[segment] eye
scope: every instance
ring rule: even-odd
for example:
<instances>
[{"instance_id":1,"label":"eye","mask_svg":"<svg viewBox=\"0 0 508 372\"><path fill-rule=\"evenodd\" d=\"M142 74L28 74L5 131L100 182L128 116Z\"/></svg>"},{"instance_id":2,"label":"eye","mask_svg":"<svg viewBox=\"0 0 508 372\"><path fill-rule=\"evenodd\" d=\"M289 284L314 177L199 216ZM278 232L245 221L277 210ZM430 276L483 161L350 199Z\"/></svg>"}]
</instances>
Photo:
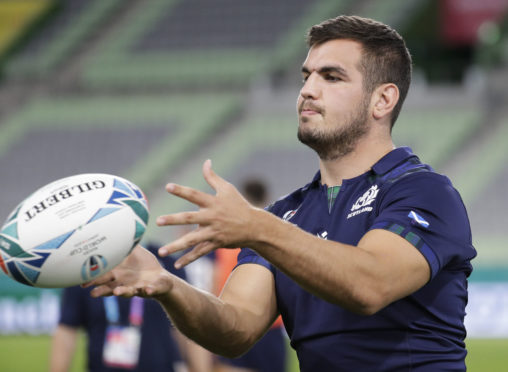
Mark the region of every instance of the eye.
<instances>
[{"instance_id":1,"label":"eye","mask_svg":"<svg viewBox=\"0 0 508 372\"><path fill-rule=\"evenodd\" d=\"M324 77L325 80L328 81L333 82L337 82L343 80L339 77L334 75L328 74L327 73Z\"/></svg>"},{"instance_id":2,"label":"eye","mask_svg":"<svg viewBox=\"0 0 508 372\"><path fill-rule=\"evenodd\" d=\"M302 83L304 84L308 79L309 75L303 75L302 78Z\"/></svg>"}]
</instances>

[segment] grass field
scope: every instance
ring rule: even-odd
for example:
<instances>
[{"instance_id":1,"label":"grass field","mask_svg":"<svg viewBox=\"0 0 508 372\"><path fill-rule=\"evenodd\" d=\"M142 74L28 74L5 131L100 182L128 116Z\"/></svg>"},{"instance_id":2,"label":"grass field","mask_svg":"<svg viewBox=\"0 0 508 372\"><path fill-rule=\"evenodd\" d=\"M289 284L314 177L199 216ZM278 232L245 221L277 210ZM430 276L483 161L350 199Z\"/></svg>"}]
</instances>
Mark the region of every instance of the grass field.
<instances>
[{"instance_id":1,"label":"grass field","mask_svg":"<svg viewBox=\"0 0 508 372\"><path fill-rule=\"evenodd\" d=\"M50 349L50 338L47 336L0 336L0 370L3 372L43 372L48 370L48 357ZM468 372L499 372L508 371L508 339L471 339L467 341L469 353L467 359ZM85 357L84 352L85 344L84 337L81 337L78 346L79 351L76 356L73 365L72 372L85 372L84 363ZM292 360L290 364L291 368L289 372L298 372L296 360ZM290 356L294 357L293 352Z\"/></svg>"}]
</instances>

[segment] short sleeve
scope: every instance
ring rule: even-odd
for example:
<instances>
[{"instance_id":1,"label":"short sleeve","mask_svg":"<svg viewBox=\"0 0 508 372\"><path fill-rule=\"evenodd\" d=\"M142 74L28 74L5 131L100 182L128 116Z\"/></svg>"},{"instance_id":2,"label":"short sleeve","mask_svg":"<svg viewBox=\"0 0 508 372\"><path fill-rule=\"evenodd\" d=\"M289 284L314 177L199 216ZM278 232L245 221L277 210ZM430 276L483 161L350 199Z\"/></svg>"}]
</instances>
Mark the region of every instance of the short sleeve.
<instances>
[{"instance_id":1,"label":"short sleeve","mask_svg":"<svg viewBox=\"0 0 508 372\"><path fill-rule=\"evenodd\" d=\"M242 248L238 256L238 261L236 266L243 264L251 263L252 264L258 264L265 267L273 273L275 272L275 269L272 264L262 257L257 254L256 252L251 249L247 248Z\"/></svg>"},{"instance_id":2,"label":"short sleeve","mask_svg":"<svg viewBox=\"0 0 508 372\"><path fill-rule=\"evenodd\" d=\"M418 249L424 255L430 266L433 279L442 268L465 271L468 276L472 270L470 260L475 257L476 253L472 245L471 231L467 213L459 194L453 187L446 177L434 173L426 172L405 176L389 186L381 196L377 215L370 229L385 229L403 237Z\"/></svg>"}]
</instances>

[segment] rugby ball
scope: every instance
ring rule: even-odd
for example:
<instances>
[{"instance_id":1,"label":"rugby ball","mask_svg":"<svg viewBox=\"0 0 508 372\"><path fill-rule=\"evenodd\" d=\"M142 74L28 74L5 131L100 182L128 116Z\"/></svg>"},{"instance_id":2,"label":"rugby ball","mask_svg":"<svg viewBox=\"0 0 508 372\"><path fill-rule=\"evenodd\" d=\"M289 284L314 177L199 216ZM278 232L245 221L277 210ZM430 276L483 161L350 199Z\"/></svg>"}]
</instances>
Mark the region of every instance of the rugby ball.
<instances>
[{"instance_id":1,"label":"rugby ball","mask_svg":"<svg viewBox=\"0 0 508 372\"><path fill-rule=\"evenodd\" d=\"M120 177L107 174L80 174L58 180L40 188L18 205L8 217L0 231L0 270L18 282L35 287L54 288L68 287L89 281L112 269L124 259L141 239L145 231L149 215L147 201L142 191L134 184Z\"/></svg>"}]
</instances>

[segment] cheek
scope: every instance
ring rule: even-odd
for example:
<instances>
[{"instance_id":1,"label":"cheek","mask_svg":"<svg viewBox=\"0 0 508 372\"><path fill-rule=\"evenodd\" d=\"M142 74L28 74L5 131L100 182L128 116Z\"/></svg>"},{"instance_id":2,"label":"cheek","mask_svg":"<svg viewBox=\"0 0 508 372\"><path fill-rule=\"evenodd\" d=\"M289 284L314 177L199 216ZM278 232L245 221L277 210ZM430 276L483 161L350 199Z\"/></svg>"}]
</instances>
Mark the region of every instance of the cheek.
<instances>
[{"instance_id":1,"label":"cheek","mask_svg":"<svg viewBox=\"0 0 508 372\"><path fill-rule=\"evenodd\" d=\"M303 100L303 99L301 95L302 94L299 94L296 101L296 105L297 111L299 107Z\"/></svg>"},{"instance_id":2,"label":"cheek","mask_svg":"<svg viewBox=\"0 0 508 372\"><path fill-rule=\"evenodd\" d=\"M329 116L337 116L346 115L354 110L357 104L355 100L351 98L351 95L345 94L336 94L328 97L324 103L326 108L326 111Z\"/></svg>"}]
</instances>

